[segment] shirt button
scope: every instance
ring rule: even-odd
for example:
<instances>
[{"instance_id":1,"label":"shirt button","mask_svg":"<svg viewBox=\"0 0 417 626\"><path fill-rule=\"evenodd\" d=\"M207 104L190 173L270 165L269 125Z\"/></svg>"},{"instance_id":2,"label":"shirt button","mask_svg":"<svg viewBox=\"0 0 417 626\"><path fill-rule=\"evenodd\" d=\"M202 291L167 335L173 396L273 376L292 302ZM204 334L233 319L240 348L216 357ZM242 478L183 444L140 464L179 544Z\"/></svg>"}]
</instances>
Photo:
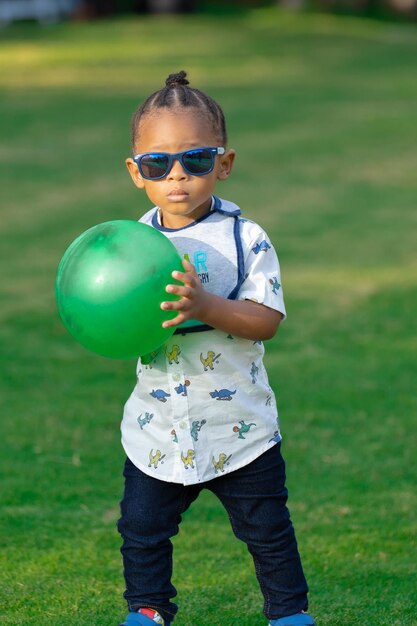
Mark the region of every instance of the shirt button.
<instances>
[{"instance_id":1,"label":"shirt button","mask_svg":"<svg viewBox=\"0 0 417 626\"><path fill-rule=\"evenodd\" d=\"M183 429L187 428L187 423L185 421L181 421L179 425L181 429Z\"/></svg>"},{"instance_id":2,"label":"shirt button","mask_svg":"<svg viewBox=\"0 0 417 626\"><path fill-rule=\"evenodd\" d=\"M173 379L176 381L179 381L181 377L181 375L177 373L173 375Z\"/></svg>"}]
</instances>

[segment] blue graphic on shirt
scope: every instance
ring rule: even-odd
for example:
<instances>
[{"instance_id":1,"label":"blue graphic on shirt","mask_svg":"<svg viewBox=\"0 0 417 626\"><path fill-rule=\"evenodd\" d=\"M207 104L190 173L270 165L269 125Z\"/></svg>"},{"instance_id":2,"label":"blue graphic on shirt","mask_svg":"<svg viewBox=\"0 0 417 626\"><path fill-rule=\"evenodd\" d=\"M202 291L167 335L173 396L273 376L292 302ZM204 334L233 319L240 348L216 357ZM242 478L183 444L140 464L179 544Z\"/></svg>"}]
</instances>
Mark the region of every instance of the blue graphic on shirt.
<instances>
[{"instance_id":1,"label":"blue graphic on shirt","mask_svg":"<svg viewBox=\"0 0 417 626\"><path fill-rule=\"evenodd\" d=\"M153 412L152 414L145 411L145 415L142 419L142 414L141 414L137 417L137 421L141 429L142 431L144 427L145 426L150 423L154 416Z\"/></svg>"},{"instance_id":2,"label":"blue graphic on shirt","mask_svg":"<svg viewBox=\"0 0 417 626\"><path fill-rule=\"evenodd\" d=\"M277 443L279 443L281 441L281 437L279 433L279 431L275 431L274 434L274 436L270 439L269 439L268 443L275 441Z\"/></svg>"},{"instance_id":3,"label":"blue graphic on shirt","mask_svg":"<svg viewBox=\"0 0 417 626\"><path fill-rule=\"evenodd\" d=\"M192 422L191 432L191 436L195 442L196 440L197 442L200 429L208 422L204 419L200 421L197 420Z\"/></svg>"},{"instance_id":4,"label":"blue graphic on shirt","mask_svg":"<svg viewBox=\"0 0 417 626\"><path fill-rule=\"evenodd\" d=\"M193 257L193 264L195 267L197 273L202 284L208 283L210 282L209 273L207 267L207 253L204 251L195 251ZM190 258L188 253L184 253L184 258L190 262Z\"/></svg>"},{"instance_id":5,"label":"blue graphic on shirt","mask_svg":"<svg viewBox=\"0 0 417 626\"><path fill-rule=\"evenodd\" d=\"M271 248L271 247L267 241L266 238L259 243L256 244L252 249L252 251L256 254L258 254L260 252L267 252L267 250Z\"/></svg>"},{"instance_id":6,"label":"blue graphic on shirt","mask_svg":"<svg viewBox=\"0 0 417 626\"><path fill-rule=\"evenodd\" d=\"M277 295L278 291L279 290L281 285L278 282L277 277L273 277L273 279L269 279L269 282L272 286L272 290L275 295Z\"/></svg>"},{"instance_id":7,"label":"blue graphic on shirt","mask_svg":"<svg viewBox=\"0 0 417 626\"><path fill-rule=\"evenodd\" d=\"M208 271L206 263L207 255L205 251L195 251L193 257L193 264L195 267L197 274L201 271L207 272ZM183 255L187 261L191 262L188 252Z\"/></svg>"},{"instance_id":8,"label":"blue graphic on shirt","mask_svg":"<svg viewBox=\"0 0 417 626\"><path fill-rule=\"evenodd\" d=\"M170 394L165 391L161 389L158 389L154 390L154 388L150 394L151 396L162 402L166 402L167 401L167 397L170 397Z\"/></svg>"},{"instance_id":9,"label":"blue graphic on shirt","mask_svg":"<svg viewBox=\"0 0 417 626\"><path fill-rule=\"evenodd\" d=\"M206 262L207 257L206 252L202 251L196 251L194 254L194 263L197 273L202 272L200 271L208 272Z\"/></svg>"},{"instance_id":10,"label":"blue graphic on shirt","mask_svg":"<svg viewBox=\"0 0 417 626\"><path fill-rule=\"evenodd\" d=\"M239 421L239 426L234 426L233 428L233 432L238 433L238 438L245 439L244 435L247 434L252 426L256 426L256 423L252 423L246 424L243 419Z\"/></svg>"},{"instance_id":11,"label":"blue graphic on shirt","mask_svg":"<svg viewBox=\"0 0 417 626\"><path fill-rule=\"evenodd\" d=\"M179 396L181 393L183 396L187 396L187 388L190 384L190 382L189 380L185 380L183 385L181 382L176 388L175 386L175 390Z\"/></svg>"},{"instance_id":12,"label":"blue graphic on shirt","mask_svg":"<svg viewBox=\"0 0 417 626\"><path fill-rule=\"evenodd\" d=\"M178 437L176 433L175 429L172 429L170 434L171 434L173 442L176 443L178 443Z\"/></svg>"},{"instance_id":13,"label":"blue graphic on shirt","mask_svg":"<svg viewBox=\"0 0 417 626\"><path fill-rule=\"evenodd\" d=\"M259 369L256 365L255 362L252 362L252 366L250 372L252 383L255 384L256 382L259 371Z\"/></svg>"},{"instance_id":14,"label":"blue graphic on shirt","mask_svg":"<svg viewBox=\"0 0 417 626\"><path fill-rule=\"evenodd\" d=\"M232 400L232 395L236 394L236 390L232 391L224 388L219 390L214 390L213 392L209 392L211 397L216 399L219 400L228 401Z\"/></svg>"}]
</instances>

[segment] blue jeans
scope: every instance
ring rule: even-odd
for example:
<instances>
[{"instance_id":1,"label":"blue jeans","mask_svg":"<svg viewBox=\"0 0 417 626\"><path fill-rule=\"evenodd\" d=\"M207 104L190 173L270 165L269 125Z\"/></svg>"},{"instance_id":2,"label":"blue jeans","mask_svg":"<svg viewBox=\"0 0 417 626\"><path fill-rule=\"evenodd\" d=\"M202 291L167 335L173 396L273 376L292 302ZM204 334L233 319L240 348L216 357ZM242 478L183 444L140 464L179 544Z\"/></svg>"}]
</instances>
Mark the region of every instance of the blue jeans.
<instances>
[{"instance_id":1,"label":"blue jeans","mask_svg":"<svg viewBox=\"0 0 417 626\"><path fill-rule=\"evenodd\" d=\"M294 532L286 504L287 492L285 485L285 465L278 443L245 467L202 484L185 486L181 484L162 481L145 474L135 467L128 458L124 464L125 488L118 527L123 539L122 551L126 586L125 596L130 611L136 611L141 607L149 607L158 611L165 620L172 621L178 607L170 601L177 593L171 582L173 549L170 538L178 533L182 515L204 488L212 491L223 504L229 516L234 534L247 544L248 549L253 558L256 573L264 599L264 613L268 619L274 619L296 613L307 609L307 585L303 572Z\"/></svg>"}]
</instances>

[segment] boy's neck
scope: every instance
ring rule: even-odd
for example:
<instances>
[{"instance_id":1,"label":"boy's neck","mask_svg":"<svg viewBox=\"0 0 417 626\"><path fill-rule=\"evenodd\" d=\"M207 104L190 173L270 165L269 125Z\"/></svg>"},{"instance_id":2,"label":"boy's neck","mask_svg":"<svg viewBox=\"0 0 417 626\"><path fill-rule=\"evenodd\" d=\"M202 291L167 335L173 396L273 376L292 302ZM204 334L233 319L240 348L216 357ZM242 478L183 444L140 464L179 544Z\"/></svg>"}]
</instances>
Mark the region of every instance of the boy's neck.
<instances>
[{"instance_id":1,"label":"boy's neck","mask_svg":"<svg viewBox=\"0 0 417 626\"><path fill-rule=\"evenodd\" d=\"M159 222L164 228L175 229L183 228L193 223L212 211L214 204L212 196L207 202L199 208L196 209L191 213L184 215L165 212L158 206L158 210Z\"/></svg>"}]
</instances>

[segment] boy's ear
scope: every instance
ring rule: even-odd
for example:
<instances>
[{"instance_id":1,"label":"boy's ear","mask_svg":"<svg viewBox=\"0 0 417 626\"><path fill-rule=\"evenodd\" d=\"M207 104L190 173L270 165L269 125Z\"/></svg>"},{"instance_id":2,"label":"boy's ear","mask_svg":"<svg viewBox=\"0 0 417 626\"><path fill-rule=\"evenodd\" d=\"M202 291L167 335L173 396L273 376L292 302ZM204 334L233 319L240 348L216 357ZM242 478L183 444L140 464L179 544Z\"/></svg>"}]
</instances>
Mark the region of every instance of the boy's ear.
<instances>
[{"instance_id":1,"label":"boy's ear","mask_svg":"<svg viewBox=\"0 0 417 626\"><path fill-rule=\"evenodd\" d=\"M233 165L235 157L235 150L230 149L225 152L225 154L220 156L220 167L218 175L218 180L224 180L228 178L231 172Z\"/></svg>"},{"instance_id":2,"label":"boy's ear","mask_svg":"<svg viewBox=\"0 0 417 626\"><path fill-rule=\"evenodd\" d=\"M138 168L136 164L133 159L129 157L125 160L126 166L133 181L136 186L141 189L144 188L144 182L141 176Z\"/></svg>"}]
</instances>

